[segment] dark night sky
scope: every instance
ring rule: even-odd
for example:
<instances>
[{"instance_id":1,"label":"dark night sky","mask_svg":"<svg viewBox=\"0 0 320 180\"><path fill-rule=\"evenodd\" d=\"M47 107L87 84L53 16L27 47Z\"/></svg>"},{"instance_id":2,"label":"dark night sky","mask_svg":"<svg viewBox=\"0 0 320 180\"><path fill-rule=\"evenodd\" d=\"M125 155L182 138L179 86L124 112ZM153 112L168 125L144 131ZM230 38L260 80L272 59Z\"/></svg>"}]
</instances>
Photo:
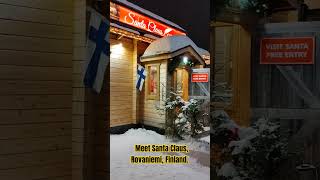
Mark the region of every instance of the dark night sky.
<instances>
[{"instance_id":1,"label":"dark night sky","mask_svg":"<svg viewBox=\"0 0 320 180\"><path fill-rule=\"evenodd\" d=\"M210 0L128 0L131 2L158 15L171 21L179 25L184 28L187 32L188 36L200 47L209 50L209 29L210 7Z\"/></svg>"}]
</instances>

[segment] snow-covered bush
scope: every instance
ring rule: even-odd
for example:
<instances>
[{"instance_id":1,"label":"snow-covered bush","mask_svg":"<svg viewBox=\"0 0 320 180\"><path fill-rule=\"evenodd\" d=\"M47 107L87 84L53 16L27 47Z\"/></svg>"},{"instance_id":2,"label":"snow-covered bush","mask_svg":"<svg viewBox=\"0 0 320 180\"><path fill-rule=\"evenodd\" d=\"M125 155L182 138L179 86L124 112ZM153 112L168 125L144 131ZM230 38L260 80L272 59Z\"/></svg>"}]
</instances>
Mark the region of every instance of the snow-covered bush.
<instances>
[{"instance_id":1,"label":"snow-covered bush","mask_svg":"<svg viewBox=\"0 0 320 180\"><path fill-rule=\"evenodd\" d=\"M189 130L187 132L188 135L191 135L191 137L195 137L196 135L204 130L203 127L203 120L202 122L199 118L200 110L200 105L198 101L193 99L192 98L189 102L185 102L185 104L182 108L182 112L185 118L190 126Z\"/></svg>"},{"instance_id":2,"label":"snow-covered bush","mask_svg":"<svg viewBox=\"0 0 320 180\"><path fill-rule=\"evenodd\" d=\"M214 124L213 131L213 139L214 155L217 160L214 164L217 175L227 180L243 180L252 179L256 180L265 179L271 179L270 175L276 174L280 164L287 156L287 140L280 136L279 124L265 119L260 119L252 124L250 127L241 127L236 125L226 114L221 113L217 113L213 116L217 122Z\"/></svg>"},{"instance_id":3,"label":"snow-covered bush","mask_svg":"<svg viewBox=\"0 0 320 180\"><path fill-rule=\"evenodd\" d=\"M170 91L170 96L166 99L163 111L165 111L166 117L165 128L165 132L168 137L176 138L177 137L181 139L186 135L189 135L193 137L197 135L199 133L203 131L203 122L199 120L200 106L199 102L195 100L191 99L190 101L184 101L177 93L171 92Z\"/></svg>"}]
</instances>

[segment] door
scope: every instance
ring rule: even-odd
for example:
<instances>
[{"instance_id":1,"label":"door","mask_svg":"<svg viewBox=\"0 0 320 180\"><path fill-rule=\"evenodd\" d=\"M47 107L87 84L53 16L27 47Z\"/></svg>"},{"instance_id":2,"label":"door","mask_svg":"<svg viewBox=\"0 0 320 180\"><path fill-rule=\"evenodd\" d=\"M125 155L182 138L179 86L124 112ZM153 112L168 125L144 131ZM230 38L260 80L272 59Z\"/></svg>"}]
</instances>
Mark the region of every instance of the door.
<instances>
[{"instance_id":1,"label":"door","mask_svg":"<svg viewBox=\"0 0 320 180\"><path fill-rule=\"evenodd\" d=\"M189 94L188 90L189 86L188 84L189 80L189 73L186 69L182 68L176 68L174 72L173 84L173 88L175 92L183 98L183 100L188 101L189 99Z\"/></svg>"}]
</instances>

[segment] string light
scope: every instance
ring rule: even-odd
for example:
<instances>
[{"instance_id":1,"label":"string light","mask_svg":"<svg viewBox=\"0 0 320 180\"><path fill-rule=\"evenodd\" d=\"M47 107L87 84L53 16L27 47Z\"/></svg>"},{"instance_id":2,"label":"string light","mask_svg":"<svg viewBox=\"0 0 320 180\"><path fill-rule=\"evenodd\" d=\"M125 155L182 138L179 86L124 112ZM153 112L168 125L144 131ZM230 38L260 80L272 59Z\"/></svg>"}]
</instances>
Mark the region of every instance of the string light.
<instances>
[{"instance_id":1,"label":"string light","mask_svg":"<svg viewBox=\"0 0 320 180\"><path fill-rule=\"evenodd\" d=\"M142 41L146 42L151 43L156 40L154 40L154 39L139 35L135 34L136 33L129 32L125 30L114 27L110 27L110 32L116 34L130 38L136 39Z\"/></svg>"}]
</instances>

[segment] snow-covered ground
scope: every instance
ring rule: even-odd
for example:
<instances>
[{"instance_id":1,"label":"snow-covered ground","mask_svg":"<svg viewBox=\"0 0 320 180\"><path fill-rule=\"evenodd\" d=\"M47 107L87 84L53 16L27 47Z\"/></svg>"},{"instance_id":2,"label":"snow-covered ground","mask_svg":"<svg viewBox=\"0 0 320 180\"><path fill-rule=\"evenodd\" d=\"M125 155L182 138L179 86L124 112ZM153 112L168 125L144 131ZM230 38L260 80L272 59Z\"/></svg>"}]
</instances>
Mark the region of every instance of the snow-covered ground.
<instances>
[{"instance_id":1,"label":"snow-covered ground","mask_svg":"<svg viewBox=\"0 0 320 180\"><path fill-rule=\"evenodd\" d=\"M208 136L206 136L200 139L200 140L204 141L208 143L210 143L210 135Z\"/></svg>"},{"instance_id":2,"label":"snow-covered ground","mask_svg":"<svg viewBox=\"0 0 320 180\"><path fill-rule=\"evenodd\" d=\"M196 141L189 140L180 142L171 142L162 135L156 133L156 132L143 129L131 129L124 134L120 135L110 135L110 150L111 180L183 180L210 180L210 171L209 167L200 165L197 160L192 157L188 159L190 163L188 164L167 164L163 165L157 164L140 164L138 165L130 163L130 155L145 156L167 155L162 153L142 153L134 152L134 144L183 144L188 146L189 150L196 152L201 152L207 154L209 160L209 145Z\"/></svg>"}]
</instances>

